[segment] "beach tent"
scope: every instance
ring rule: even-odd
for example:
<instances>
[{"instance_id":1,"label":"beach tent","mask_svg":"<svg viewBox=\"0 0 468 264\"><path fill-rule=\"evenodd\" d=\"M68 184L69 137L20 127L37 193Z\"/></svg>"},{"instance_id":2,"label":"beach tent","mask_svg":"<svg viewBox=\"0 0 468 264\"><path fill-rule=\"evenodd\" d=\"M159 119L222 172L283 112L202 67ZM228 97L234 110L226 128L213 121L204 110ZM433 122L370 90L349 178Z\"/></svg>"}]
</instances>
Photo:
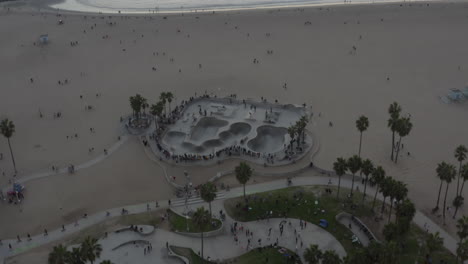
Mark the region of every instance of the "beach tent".
<instances>
[{"instance_id":1,"label":"beach tent","mask_svg":"<svg viewBox=\"0 0 468 264\"><path fill-rule=\"evenodd\" d=\"M40 35L39 40L41 44L47 44L49 39L48 34L42 34L44 35Z\"/></svg>"},{"instance_id":2,"label":"beach tent","mask_svg":"<svg viewBox=\"0 0 468 264\"><path fill-rule=\"evenodd\" d=\"M328 221L324 219L320 219L319 224L321 226L324 228L327 228L328 226Z\"/></svg>"}]
</instances>

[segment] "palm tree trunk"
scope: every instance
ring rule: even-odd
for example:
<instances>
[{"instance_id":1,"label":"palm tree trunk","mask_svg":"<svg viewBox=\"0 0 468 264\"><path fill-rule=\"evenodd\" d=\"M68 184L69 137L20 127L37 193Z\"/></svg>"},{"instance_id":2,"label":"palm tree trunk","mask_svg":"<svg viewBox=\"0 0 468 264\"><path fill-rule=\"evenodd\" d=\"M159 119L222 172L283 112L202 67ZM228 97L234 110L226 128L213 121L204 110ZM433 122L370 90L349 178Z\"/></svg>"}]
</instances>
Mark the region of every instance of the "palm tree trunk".
<instances>
[{"instance_id":1,"label":"palm tree trunk","mask_svg":"<svg viewBox=\"0 0 468 264\"><path fill-rule=\"evenodd\" d=\"M8 139L8 143L10 151L10 153L11 155L14 168L15 174L17 173L16 165L12 149L10 141L10 138L6 138Z\"/></svg>"},{"instance_id":2,"label":"palm tree trunk","mask_svg":"<svg viewBox=\"0 0 468 264\"><path fill-rule=\"evenodd\" d=\"M372 210L373 211L375 207L376 201L376 197L378 193L378 189L379 190L378 186L377 186L373 201Z\"/></svg>"},{"instance_id":3,"label":"palm tree trunk","mask_svg":"<svg viewBox=\"0 0 468 264\"><path fill-rule=\"evenodd\" d=\"M391 159L393 162L394 158L394 154L395 142L394 144L395 138L395 131L392 131L392 144Z\"/></svg>"},{"instance_id":4,"label":"palm tree trunk","mask_svg":"<svg viewBox=\"0 0 468 264\"><path fill-rule=\"evenodd\" d=\"M201 232L201 256L203 260L204 258L204 247L203 236L204 232Z\"/></svg>"},{"instance_id":5,"label":"palm tree trunk","mask_svg":"<svg viewBox=\"0 0 468 264\"><path fill-rule=\"evenodd\" d=\"M397 145L395 159L395 164L397 164L398 157L400 149L400 148L402 137L400 137L399 142L398 140Z\"/></svg>"},{"instance_id":6,"label":"palm tree trunk","mask_svg":"<svg viewBox=\"0 0 468 264\"><path fill-rule=\"evenodd\" d=\"M359 147L358 156L361 157L361 153L362 139L362 131L360 134L360 140Z\"/></svg>"},{"instance_id":7,"label":"palm tree trunk","mask_svg":"<svg viewBox=\"0 0 468 264\"><path fill-rule=\"evenodd\" d=\"M445 226L445 220L446 204L446 200L448 192L449 183L447 181L446 186L447 184L446 189L446 191L444 199L444 203L443 214L443 222Z\"/></svg>"},{"instance_id":8,"label":"palm tree trunk","mask_svg":"<svg viewBox=\"0 0 468 264\"><path fill-rule=\"evenodd\" d=\"M352 182L351 193L350 191L351 197L353 195L354 185L355 173L353 173Z\"/></svg>"},{"instance_id":9,"label":"palm tree trunk","mask_svg":"<svg viewBox=\"0 0 468 264\"><path fill-rule=\"evenodd\" d=\"M459 194L459 185L461 173L462 162L460 161L459 167L459 171L457 172L459 172L457 180L457 185L456 198Z\"/></svg>"},{"instance_id":10,"label":"palm tree trunk","mask_svg":"<svg viewBox=\"0 0 468 264\"><path fill-rule=\"evenodd\" d=\"M463 180L460 190L459 195L462 196L462 192L464 187L465 180Z\"/></svg>"},{"instance_id":11,"label":"palm tree trunk","mask_svg":"<svg viewBox=\"0 0 468 264\"><path fill-rule=\"evenodd\" d=\"M457 206L453 216L453 218L454 220L456 216L459 208L459 206Z\"/></svg>"},{"instance_id":12,"label":"palm tree trunk","mask_svg":"<svg viewBox=\"0 0 468 264\"><path fill-rule=\"evenodd\" d=\"M384 210L385 200L386 202L386 196L384 196L384 201L383 199L381 210L381 214L383 214Z\"/></svg>"},{"instance_id":13,"label":"palm tree trunk","mask_svg":"<svg viewBox=\"0 0 468 264\"><path fill-rule=\"evenodd\" d=\"M439 204L441 191L443 181L441 180L440 186L439 188L438 197L435 209L437 210L439 208Z\"/></svg>"},{"instance_id":14,"label":"palm tree trunk","mask_svg":"<svg viewBox=\"0 0 468 264\"><path fill-rule=\"evenodd\" d=\"M245 184L243 184L243 189L244 197L244 201L246 201L246 195L245 188Z\"/></svg>"},{"instance_id":15,"label":"palm tree trunk","mask_svg":"<svg viewBox=\"0 0 468 264\"><path fill-rule=\"evenodd\" d=\"M338 189L337 192L337 199L339 199L339 195L341 182L341 175L339 175Z\"/></svg>"},{"instance_id":16,"label":"palm tree trunk","mask_svg":"<svg viewBox=\"0 0 468 264\"><path fill-rule=\"evenodd\" d=\"M388 220L388 223L390 223L392 210L393 206L393 199L394 198L390 197L390 208Z\"/></svg>"},{"instance_id":17,"label":"palm tree trunk","mask_svg":"<svg viewBox=\"0 0 468 264\"><path fill-rule=\"evenodd\" d=\"M363 195L362 203L364 203L366 194L366 190L367 186L368 176L366 175L365 181L365 185Z\"/></svg>"}]
</instances>

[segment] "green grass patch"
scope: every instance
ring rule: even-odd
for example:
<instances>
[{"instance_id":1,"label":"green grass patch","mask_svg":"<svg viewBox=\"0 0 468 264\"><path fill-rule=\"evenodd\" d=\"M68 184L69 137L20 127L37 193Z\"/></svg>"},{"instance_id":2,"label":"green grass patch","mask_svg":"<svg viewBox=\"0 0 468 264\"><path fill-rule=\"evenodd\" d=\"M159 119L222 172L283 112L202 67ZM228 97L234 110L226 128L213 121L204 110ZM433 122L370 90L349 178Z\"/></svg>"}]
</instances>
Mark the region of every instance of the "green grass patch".
<instances>
[{"instance_id":1,"label":"green grass patch","mask_svg":"<svg viewBox=\"0 0 468 264\"><path fill-rule=\"evenodd\" d=\"M241 197L230 199L225 201L225 207L228 214L233 218L239 221L253 221L267 217L276 218L287 217L305 220L318 225L320 220L324 219L328 221L329 225L326 229L329 232L342 244L346 252L350 252L361 245L353 244L351 240L353 233L347 228L338 222L335 217L339 213L345 211L352 213L357 216L365 216L371 214L370 210L358 205L353 210L351 204L343 201L347 200L345 196L350 191L342 188L341 189L342 200L337 200L336 195L336 190L332 187L333 194L325 194L325 187L317 186L305 186L301 187L292 187L263 193L253 194L248 197L248 210L243 206L245 198ZM359 203L363 197L357 192L354 196L355 203Z\"/></svg>"},{"instance_id":2,"label":"green grass patch","mask_svg":"<svg viewBox=\"0 0 468 264\"><path fill-rule=\"evenodd\" d=\"M206 224L205 226L201 228L194 223L191 218L187 218L179 215L168 209L170 228L171 226L171 230L182 232L199 233L203 230L203 232L207 232L216 230L220 228L222 224L220 220L212 218L211 223Z\"/></svg>"},{"instance_id":3,"label":"green grass patch","mask_svg":"<svg viewBox=\"0 0 468 264\"><path fill-rule=\"evenodd\" d=\"M373 193L368 193L366 201L362 204L362 193L356 191L352 199L346 198L350 190L345 188L341 188L340 193L340 198L337 199L336 192L336 188L325 186L303 186L299 187L292 187L268 192L252 194L248 196L248 207L244 206L244 198L241 197L225 200L225 208L228 214L234 219L240 221L253 221L267 217L276 218L286 217L300 219L319 225L320 219L326 219L329 223L327 230L340 242L348 254L352 255L356 249L362 246L351 243L352 232L346 227L337 221L335 217L338 213L343 212L351 213L359 218L369 217L373 218L372 205ZM417 226L413 225L403 241L403 251L400 255L400 264L414 264L417 259L420 263L424 263L426 252L425 245L425 241L427 234ZM433 263L438 263L441 259L449 263L455 263L455 256L444 248L439 251L432 254ZM380 211L381 202L377 201L375 210ZM325 192L325 188L331 188L333 192L331 195ZM418 241L422 241L421 246Z\"/></svg>"}]
</instances>

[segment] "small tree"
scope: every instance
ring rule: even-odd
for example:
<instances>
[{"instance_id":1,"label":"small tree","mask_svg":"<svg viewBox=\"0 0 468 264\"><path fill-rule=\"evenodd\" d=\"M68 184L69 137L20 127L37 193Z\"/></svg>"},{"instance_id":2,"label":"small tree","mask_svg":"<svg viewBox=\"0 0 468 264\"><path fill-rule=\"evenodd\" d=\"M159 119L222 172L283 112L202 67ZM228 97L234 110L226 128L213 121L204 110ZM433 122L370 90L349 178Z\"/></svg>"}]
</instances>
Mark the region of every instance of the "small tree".
<instances>
[{"instance_id":1,"label":"small tree","mask_svg":"<svg viewBox=\"0 0 468 264\"><path fill-rule=\"evenodd\" d=\"M140 94L136 94L135 96L131 96L129 100L130 101L130 105L133 111L134 116L138 119L140 116L141 111L144 105L145 103L146 105L146 99L141 96Z\"/></svg>"},{"instance_id":2,"label":"small tree","mask_svg":"<svg viewBox=\"0 0 468 264\"><path fill-rule=\"evenodd\" d=\"M439 232L435 232L437 233L432 233L427 236L426 241L426 247L429 255L432 255L434 252L438 251L443 248L443 238L441 238Z\"/></svg>"},{"instance_id":3,"label":"small tree","mask_svg":"<svg viewBox=\"0 0 468 264\"><path fill-rule=\"evenodd\" d=\"M15 173L17 172L16 165L12 149L10 139L13 135L15 131L15 126L13 122L7 119L5 119L1 121L0 126L0 131L2 135L6 138L7 138L9 148L12 159L14 169Z\"/></svg>"},{"instance_id":4,"label":"small tree","mask_svg":"<svg viewBox=\"0 0 468 264\"><path fill-rule=\"evenodd\" d=\"M204 233L207 226L210 222L210 217L209 212L204 209L203 207L199 207L193 215L192 220L196 226L200 229L201 233L201 254L202 260L204 257L204 243L203 245L204 239Z\"/></svg>"},{"instance_id":5,"label":"small tree","mask_svg":"<svg viewBox=\"0 0 468 264\"><path fill-rule=\"evenodd\" d=\"M458 243L457 252L456 250L457 256L457 262L458 264L458 259L462 261L460 262L463 263L467 260L468 260L468 240L464 240L464 241Z\"/></svg>"},{"instance_id":6,"label":"small tree","mask_svg":"<svg viewBox=\"0 0 468 264\"><path fill-rule=\"evenodd\" d=\"M311 244L308 249L307 247L304 253L304 257L305 261L309 264L319 264L322 257L322 253L320 249L319 250L318 245L312 244Z\"/></svg>"},{"instance_id":7,"label":"small tree","mask_svg":"<svg viewBox=\"0 0 468 264\"><path fill-rule=\"evenodd\" d=\"M75 247L77 248L73 248L72 251L67 254L66 262L64 263L71 264L84 264L86 263L86 259L84 258L83 253L80 247Z\"/></svg>"},{"instance_id":8,"label":"small tree","mask_svg":"<svg viewBox=\"0 0 468 264\"><path fill-rule=\"evenodd\" d=\"M66 262L69 252L68 252L66 247L61 244L57 245L59 246L54 246L53 249L53 251L49 253L48 262L48 264L62 264L66 263Z\"/></svg>"},{"instance_id":9,"label":"small tree","mask_svg":"<svg viewBox=\"0 0 468 264\"><path fill-rule=\"evenodd\" d=\"M343 263L342 261L336 252L332 250L328 250L324 252L322 256L322 260L321 264L339 264Z\"/></svg>"},{"instance_id":10,"label":"small tree","mask_svg":"<svg viewBox=\"0 0 468 264\"><path fill-rule=\"evenodd\" d=\"M438 194L437 202L435 207L433 210L433 211L437 211L439 208L439 204L442 187L442 185L445 179L447 171L449 165L445 162L440 162L442 163L439 163L436 169L437 176L440 180L440 184Z\"/></svg>"},{"instance_id":11,"label":"small tree","mask_svg":"<svg viewBox=\"0 0 468 264\"><path fill-rule=\"evenodd\" d=\"M209 208L210 216L212 216L211 203L216 197L216 194L217 190L216 185L211 182L208 182L201 186L200 193L201 197L205 202L209 203Z\"/></svg>"},{"instance_id":12,"label":"small tree","mask_svg":"<svg viewBox=\"0 0 468 264\"><path fill-rule=\"evenodd\" d=\"M240 162L239 167L238 165L235 169L235 173L237 180L243 185L244 201L246 198L245 185L249 180L252 175L252 171L253 172L249 165L245 162Z\"/></svg>"},{"instance_id":13,"label":"small tree","mask_svg":"<svg viewBox=\"0 0 468 264\"><path fill-rule=\"evenodd\" d=\"M293 125L287 128L288 135L290 136L290 148L292 152L294 139L295 137L297 132L297 128L296 125Z\"/></svg>"},{"instance_id":14,"label":"small tree","mask_svg":"<svg viewBox=\"0 0 468 264\"><path fill-rule=\"evenodd\" d=\"M98 240L97 239L89 236L85 238L81 245L82 259L92 262L90 263L94 263L95 260L100 257L102 250L102 246L96 242L98 242Z\"/></svg>"},{"instance_id":15,"label":"small tree","mask_svg":"<svg viewBox=\"0 0 468 264\"><path fill-rule=\"evenodd\" d=\"M337 161L333 163L333 167L335 172L338 176L339 180L338 183L337 195L337 199L339 199L339 195L341 182L341 178L346 172L348 168L347 166L348 166L346 161L344 158L340 157L341 158L337 158Z\"/></svg>"}]
</instances>

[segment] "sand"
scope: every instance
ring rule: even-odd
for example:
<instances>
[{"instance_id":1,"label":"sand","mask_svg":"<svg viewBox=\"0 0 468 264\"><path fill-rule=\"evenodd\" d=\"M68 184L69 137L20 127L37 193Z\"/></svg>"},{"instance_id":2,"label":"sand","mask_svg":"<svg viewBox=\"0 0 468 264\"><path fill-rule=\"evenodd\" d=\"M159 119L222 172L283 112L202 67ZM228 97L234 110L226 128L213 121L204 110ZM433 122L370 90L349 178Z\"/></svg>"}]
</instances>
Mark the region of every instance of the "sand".
<instances>
[{"instance_id":1,"label":"sand","mask_svg":"<svg viewBox=\"0 0 468 264\"><path fill-rule=\"evenodd\" d=\"M9 118L15 122L16 132L11 141L19 171L16 177L21 178L36 172L51 170L51 166L63 166L82 163L95 157L114 144L120 134L119 117L130 113L128 97L138 92L154 104L162 91L172 91L176 97L175 103L194 95L206 92L224 96L235 93L240 98L277 100L281 103L307 104L315 114L309 127L320 142L320 150L313 160L316 165L330 169L336 157L353 155L358 151L359 135L354 122L362 113L370 119L370 127L364 134L362 155L383 166L389 174L408 184L410 197L422 211L435 207L439 182L435 173L436 164L443 160L456 163L452 153L458 144L467 144L468 123L464 122L468 109L468 104L450 105L441 102L438 97L446 94L449 88L461 88L468 82L468 45L466 3L453 3L362 5L307 8L303 11L290 9L179 15L131 16L67 15L61 17L32 10L0 9L0 71L1 75L0 118ZM159 166L149 160L137 138L132 138L103 162L73 175L59 175L27 182L26 198L21 206L1 204L0 238L8 238L29 232L38 232L44 227L51 229L86 212L91 213L115 206L171 197L175 194L167 183ZM414 128L409 137L404 139L404 154L396 166L390 162L391 134L386 126L388 105L396 100L402 105L404 114L411 113ZM219 171L232 169L236 162L225 161L221 167L198 167L188 169L195 183L201 183ZM0 162L0 170L6 173L0 177L0 186L5 186L13 175L7 140L0 138L0 151L4 157ZM33 46L40 34L49 34L50 43L43 47ZM184 168L169 167L169 173L182 177ZM454 198L455 184L451 184L448 201ZM454 224L450 220L447 229L454 235ZM55 112L62 112L62 118L52 118ZM92 105L94 109L86 112L85 105ZM458 215L468 212L465 205ZM64 21L63 25L56 24L60 18ZM252 64L254 58L260 60L258 64ZM78 138L66 139L76 133ZM39 119L39 109L45 117ZM76 47L69 44L78 40ZM66 79L68 84L58 85ZM93 146L94 154L88 151Z\"/></svg>"}]
</instances>

